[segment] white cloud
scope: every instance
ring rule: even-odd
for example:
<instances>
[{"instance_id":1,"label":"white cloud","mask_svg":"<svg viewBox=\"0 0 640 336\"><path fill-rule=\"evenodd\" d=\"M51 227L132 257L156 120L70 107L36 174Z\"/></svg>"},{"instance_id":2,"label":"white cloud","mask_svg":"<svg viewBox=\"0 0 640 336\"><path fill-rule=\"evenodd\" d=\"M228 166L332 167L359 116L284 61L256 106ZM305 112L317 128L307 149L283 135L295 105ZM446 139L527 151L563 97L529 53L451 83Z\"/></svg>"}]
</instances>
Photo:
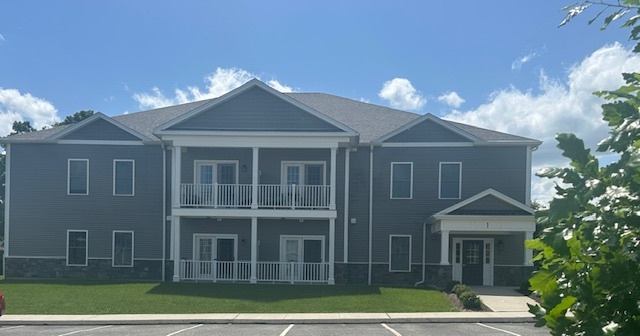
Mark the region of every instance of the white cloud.
<instances>
[{"instance_id":1,"label":"white cloud","mask_svg":"<svg viewBox=\"0 0 640 336\"><path fill-rule=\"evenodd\" d=\"M520 70L523 64L524 64L530 61L537 56L538 56L538 52L533 52L531 53L526 55L519 58L512 62L511 69L514 70Z\"/></svg>"},{"instance_id":2,"label":"white cloud","mask_svg":"<svg viewBox=\"0 0 640 336\"><path fill-rule=\"evenodd\" d=\"M453 92L448 92L443 94L437 98L437 100L446 104L452 107L457 108L463 103L466 101L460 97L455 91L451 91Z\"/></svg>"},{"instance_id":3,"label":"white cloud","mask_svg":"<svg viewBox=\"0 0 640 336\"><path fill-rule=\"evenodd\" d=\"M6 41L6 40L2 34L0 34L0 42Z\"/></svg>"},{"instance_id":4,"label":"white cloud","mask_svg":"<svg viewBox=\"0 0 640 336\"><path fill-rule=\"evenodd\" d=\"M390 102L391 106L395 108L410 110L418 110L426 104L427 100L414 88L409 80L404 78L396 78L385 82L382 89L378 94L380 97Z\"/></svg>"},{"instance_id":5,"label":"white cloud","mask_svg":"<svg viewBox=\"0 0 640 336\"><path fill-rule=\"evenodd\" d=\"M621 73L640 70L640 57L616 43L602 47L586 57L582 62L571 67L566 78L560 79L549 78L542 70L540 74L539 92L532 89L524 91L512 87L494 92L487 103L468 111L453 111L443 118L541 140L544 142L533 156L534 171L546 166L566 166L568 162L556 147L555 135L559 133L570 132L583 139L586 147L595 149L598 142L607 136L608 128L601 115L601 105L604 101L591 93L598 90L615 89L624 84ZM555 192L550 181L533 178L532 199L548 201ZM610 155L598 154L605 160L611 160Z\"/></svg>"},{"instance_id":6,"label":"white cloud","mask_svg":"<svg viewBox=\"0 0 640 336\"><path fill-rule=\"evenodd\" d=\"M175 89L175 97L166 97L158 87L153 87L151 93L136 93L132 96L139 104L140 108L144 109L149 108L158 108L171 105L179 104L218 97L240 86L254 78L259 78L258 76L242 69L234 68L217 68L214 73L205 76L206 89L203 93L198 86L189 86L185 89ZM293 92L293 88L285 85L273 79L265 82L270 86L279 91L284 92Z\"/></svg>"},{"instance_id":7,"label":"white cloud","mask_svg":"<svg viewBox=\"0 0 640 336\"><path fill-rule=\"evenodd\" d=\"M57 109L49 102L43 99L35 97L28 93L22 94L17 89L5 89L0 87L0 136L7 136L12 130L12 125L14 121L30 121L32 126L37 129L41 129L45 126L49 125L58 120Z\"/></svg>"}]
</instances>

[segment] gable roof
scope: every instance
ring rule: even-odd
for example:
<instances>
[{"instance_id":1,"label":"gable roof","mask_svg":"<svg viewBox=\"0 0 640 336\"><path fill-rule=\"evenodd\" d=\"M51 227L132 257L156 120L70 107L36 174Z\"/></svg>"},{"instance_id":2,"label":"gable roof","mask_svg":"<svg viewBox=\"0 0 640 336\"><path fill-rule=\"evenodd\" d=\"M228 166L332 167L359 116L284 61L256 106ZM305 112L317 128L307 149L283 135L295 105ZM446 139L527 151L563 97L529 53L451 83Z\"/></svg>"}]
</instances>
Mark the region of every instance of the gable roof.
<instances>
[{"instance_id":1,"label":"gable roof","mask_svg":"<svg viewBox=\"0 0 640 336\"><path fill-rule=\"evenodd\" d=\"M193 130L197 123L189 122L198 118L198 122L211 122L211 118L201 117L206 114L216 114L216 108L224 106L230 109L229 104L242 104L241 96L250 94L250 98L265 100L269 102L260 108L270 112L267 118L254 112L263 112L261 111L249 111L253 104L247 108L246 104L240 108L236 108L233 114L241 114L232 121L221 119L199 130L215 130L234 131L239 130L298 131L302 132L309 131L327 131L332 132L341 131L353 136L358 135L355 130L276 90L256 79L252 79L238 88L205 103L180 116L161 125L154 130L155 134L171 133L176 130ZM243 116L253 119L261 119L253 125L248 125L250 120L242 120ZM278 105L275 109L270 110L268 105L274 103ZM296 128L296 123L301 123L300 129Z\"/></svg>"},{"instance_id":2,"label":"gable roof","mask_svg":"<svg viewBox=\"0 0 640 336\"><path fill-rule=\"evenodd\" d=\"M523 211L529 215L533 215L534 211L531 207L527 206L508 196L494 189L490 188L451 206L438 212L432 216L436 218L449 215L452 215L455 211L489 196L497 199L506 204Z\"/></svg>"},{"instance_id":3,"label":"gable roof","mask_svg":"<svg viewBox=\"0 0 640 336\"><path fill-rule=\"evenodd\" d=\"M48 140L59 140L81 129L86 127L99 120L103 120L108 123L140 140L145 141L150 141L151 139L141 134L118 121L105 115L100 112L97 112L90 117L83 120L77 123L73 124L61 131L51 135L52 136L47 137Z\"/></svg>"},{"instance_id":4,"label":"gable roof","mask_svg":"<svg viewBox=\"0 0 640 336\"><path fill-rule=\"evenodd\" d=\"M429 121L434 123L466 139L471 142L478 142L482 140L474 135L461 129L454 124L446 121L442 119L438 118L428 112L427 114L415 119L408 123L372 141L375 143L380 143L385 141L415 126L424 122Z\"/></svg>"},{"instance_id":5,"label":"gable roof","mask_svg":"<svg viewBox=\"0 0 640 336\"><path fill-rule=\"evenodd\" d=\"M325 93L280 93L255 79L243 85L246 86L251 83L276 92L278 96L318 117L340 126L341 129L347 129L357 133L361 144L367 144L394 133L399 133L402 129L410 127L409 123L418 123L422 120L428 119L471 138L475 138L481 143L526 143L534 146L539 145L541 141L472 126L439 118L429 114L422 116L418 114L354 100ZM171 124L176 123L206 109L225 97L221 97L115 116L105 118L116 122L130 130L153 141L160 141L159 137L154 134L154 130L160 130ZM45 141L51 141L57 134L74 125L64 125L44 130L14 135L2 138L2 142ZM227 95L238 94L239 88L231 91Z\"/></svg>"}]
</instances>

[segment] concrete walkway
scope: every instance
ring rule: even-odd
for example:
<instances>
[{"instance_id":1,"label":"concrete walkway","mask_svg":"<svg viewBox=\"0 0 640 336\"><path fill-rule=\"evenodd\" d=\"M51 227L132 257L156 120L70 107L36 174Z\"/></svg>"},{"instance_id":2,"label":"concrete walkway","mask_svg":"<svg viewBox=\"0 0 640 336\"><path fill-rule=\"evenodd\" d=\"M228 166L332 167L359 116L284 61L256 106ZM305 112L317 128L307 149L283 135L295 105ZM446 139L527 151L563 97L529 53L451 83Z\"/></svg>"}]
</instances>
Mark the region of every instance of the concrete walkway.
<instances>
[{"instance_id":1,"label":"concrete walkway","mask_svg":"<svg viewBox=\"0 0 640 336\"><path fill-rule=\"evenodd\" d=\"M155 324L225 324L229 323L244 324L308 324L393 323L505 323L534 322L533 315L529 313L526 303L535 303L533 300L516 292L514 288L506 287L492 287L476 286L471 288L478 293L485 305L489 307L494 312L447 312L425 313L321 313L311 314L307 313L255 314L248 313L232 314L127 314L93 315L9 315L0 316L0 325L108 325L128 324L132 325Z\"/></svg>"},{"instance_id":2,"label":"concrete walkway","mask_svg":"<svg viewBox=\"0 0 640 336\"><path fill-rule=\"evenodd\" d=\"M510 287L488 286L470 286L470 288L478 294L484 304L494 312L528 312L529 310L527 304L535 305L537 303L532 299L523 295L515 290L515 288Z\"/></svg>"}]
</instances>

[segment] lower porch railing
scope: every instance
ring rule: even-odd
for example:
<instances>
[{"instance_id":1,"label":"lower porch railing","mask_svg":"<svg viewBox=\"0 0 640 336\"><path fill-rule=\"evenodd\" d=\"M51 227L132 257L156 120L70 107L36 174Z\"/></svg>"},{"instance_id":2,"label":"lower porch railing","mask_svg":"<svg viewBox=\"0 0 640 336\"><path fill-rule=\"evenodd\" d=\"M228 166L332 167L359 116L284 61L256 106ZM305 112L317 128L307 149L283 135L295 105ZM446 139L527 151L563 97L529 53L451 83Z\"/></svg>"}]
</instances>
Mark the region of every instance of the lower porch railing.
<instances>
[{"instance_id":1,"label":"lower porch railing","mask_svg":"<svg viewBox=\"0 0 640 336\"><path fill-rule=\"evenodd\" d=\"M256 263L256 277L258 282L278 282L301 283L328 283L329 263L279 262L267 262L261 261ZM251 279L251 261L209 261L181 260L179 264L181 280L208 281L224 281L247 282Z\"/></svg>"}]
</instances>

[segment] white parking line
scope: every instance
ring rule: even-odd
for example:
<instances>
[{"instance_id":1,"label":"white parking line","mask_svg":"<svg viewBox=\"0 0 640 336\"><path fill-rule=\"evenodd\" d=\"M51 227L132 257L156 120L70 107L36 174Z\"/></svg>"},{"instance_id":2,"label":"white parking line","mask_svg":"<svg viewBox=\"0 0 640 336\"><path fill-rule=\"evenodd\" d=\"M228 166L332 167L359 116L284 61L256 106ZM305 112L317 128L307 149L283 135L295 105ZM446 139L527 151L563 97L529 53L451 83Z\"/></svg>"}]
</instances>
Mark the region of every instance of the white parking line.
<instances>
[{"instance_id":1,"label":"white parking line","mask_svg":"<svg viewBox=\"0 0 640 336\"><path fill-rule=\"evenodd\" d=\"M109 325L105 325L107 326L101 326L93 328L80 330L75 331L63 334L57 335L60 336L64 336L76 334L78 333L91 331L105 328L110 327L112 327Z\"/></svg>"},{"instance_id":2,"label":"white parking line","mask_svg":"<svg viewBox=\"0 0 640 336\"><path fill-rule=\"evenodd\" d=\"M182 329L172 333L171 333L166 336L172 336L180 333L186 331L197 328L203 325L204 324L197 324L199 325L192 326L188 328Z\"/></svg>"},{"instance_id":3,"label":"white parking line","mask_svg":"<svg viewBox=\"0 0 640 336\"><path fill-rule=\"evenodd\" d=\"M285 336L294 326L294 324L290 324L280 335L281 336Z\"/></svg>"},{"instance_id":4,"label":"white parking line","mask_svg":"<svg viewBox=\"0 0 640 336\"><path fill-rule=\"evenodd\" d=\"M0 330L6 330L18 328L25 327L22 325L17 325L19 326L2 327L1 326Z\"/></svg>"},{"instance_id":5,"label":"white parking line","mask_svg":"<svg viewBox=\"0 0 640 336\"><path fill-rule=\"evenodd\" d=\"M475 323L478 325L491 329L499 331L515 336L522 336L522 335L515 333L502 329L494 327L480 323Z\"/></svg>"},{"instance_id":6,"label":"white parking line","mask_svg":"<svg viewBox=\"0 0 640 336\"><path fill-rule=\"evenodd\" d=\"M382 326L391 332L396 336L403 336L400 333L395 330L384 323L381 323Z\"/></svg>"}]
</instances>

